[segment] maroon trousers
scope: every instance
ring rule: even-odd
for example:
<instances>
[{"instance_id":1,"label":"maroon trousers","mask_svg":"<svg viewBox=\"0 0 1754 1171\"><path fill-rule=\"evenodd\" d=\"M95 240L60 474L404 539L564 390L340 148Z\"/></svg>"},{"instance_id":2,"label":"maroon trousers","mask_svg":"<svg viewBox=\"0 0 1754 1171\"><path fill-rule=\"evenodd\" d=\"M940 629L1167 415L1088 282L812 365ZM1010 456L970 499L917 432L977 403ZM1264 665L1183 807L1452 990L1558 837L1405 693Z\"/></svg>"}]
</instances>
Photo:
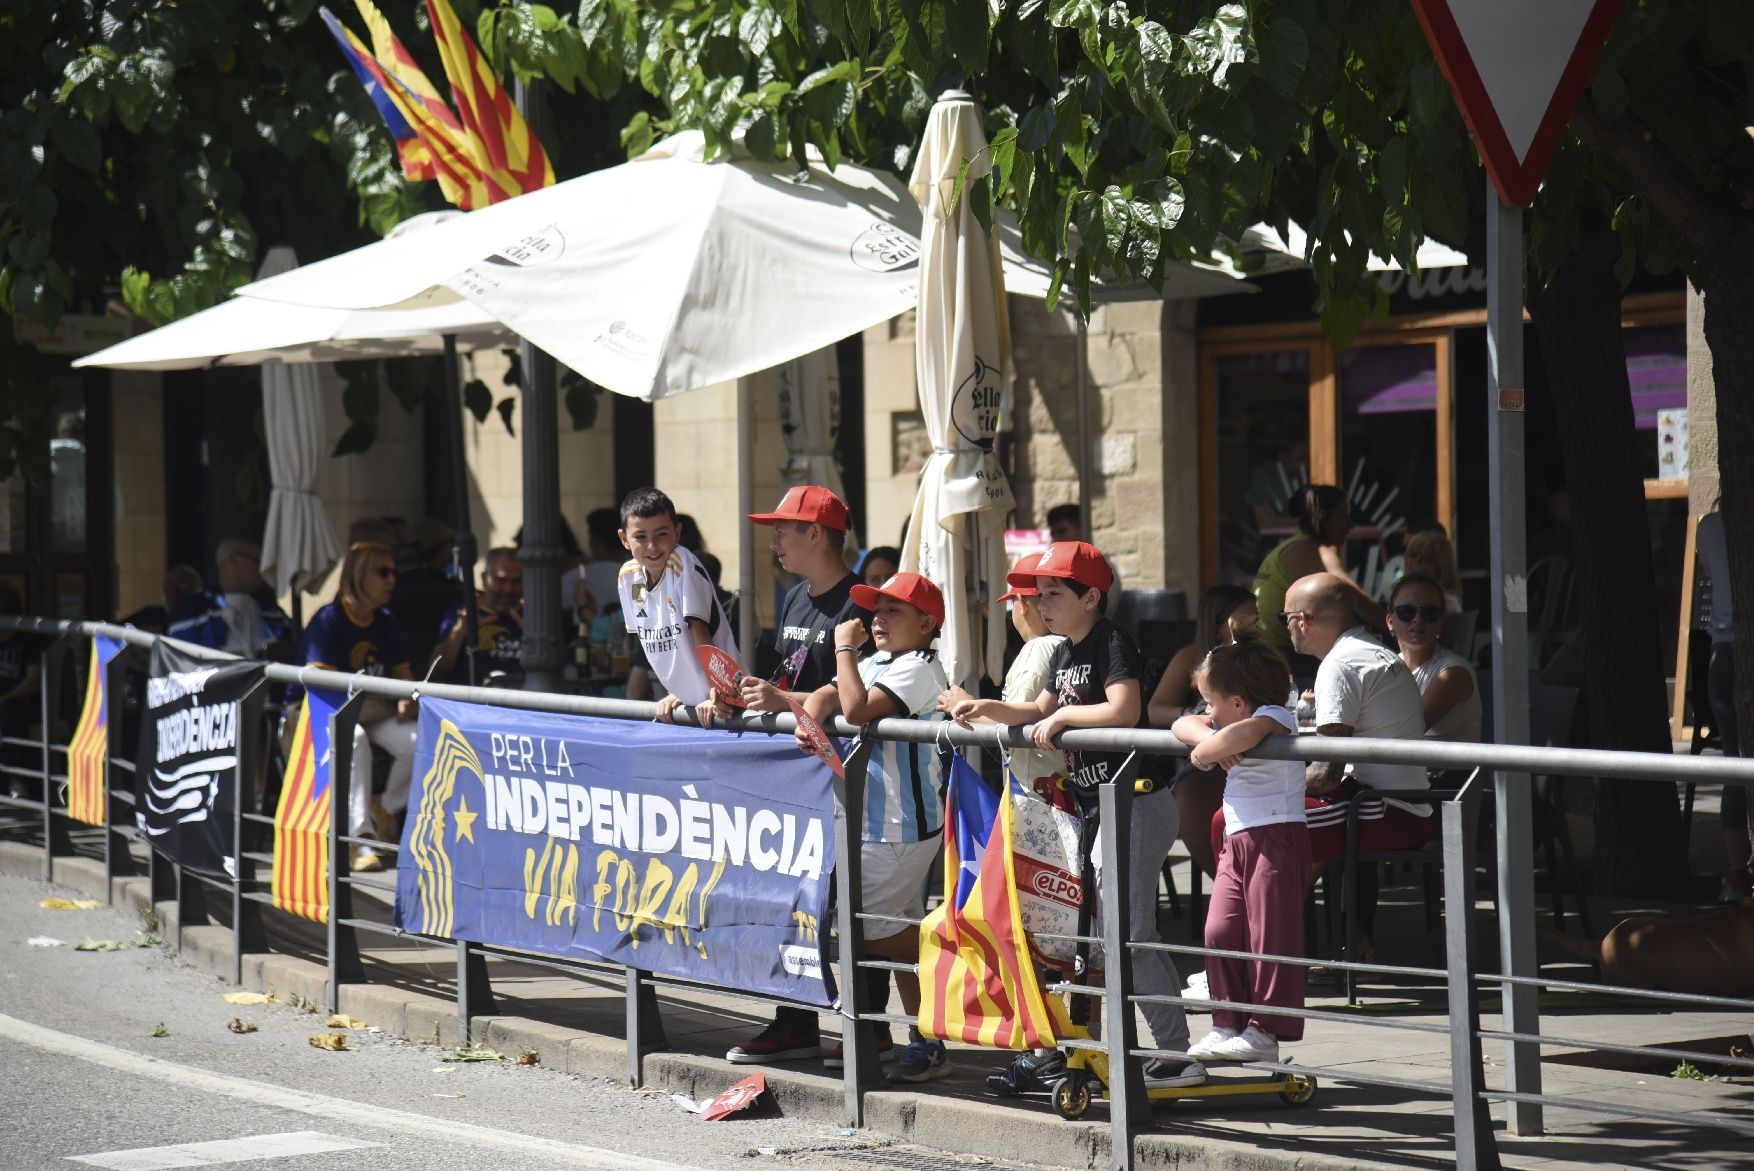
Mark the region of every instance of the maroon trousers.
<instances>
[{"instance_id":1,"label":"maroon trousers","mask_svg":"<svg viewBox=\"0 0 1754 1171\"><path fill-rule=\"evenodd\" d=\"M1280 823L1241 830L1225 839L1207 912L1205 942L1211 948L1290 956L1303 955L1303 902L1312 860L1310 832L1303 823ZM1300 1008L1304 1005L1305 973L1303 966L1208 956L1206 963L1210 996L1215 1000ZM1213 1025L1240 1031L1252 1024L1283 1041L1301 1040L1305 1026L1301 1017L1213 1009Z\"/></svg>"}]
</instances>

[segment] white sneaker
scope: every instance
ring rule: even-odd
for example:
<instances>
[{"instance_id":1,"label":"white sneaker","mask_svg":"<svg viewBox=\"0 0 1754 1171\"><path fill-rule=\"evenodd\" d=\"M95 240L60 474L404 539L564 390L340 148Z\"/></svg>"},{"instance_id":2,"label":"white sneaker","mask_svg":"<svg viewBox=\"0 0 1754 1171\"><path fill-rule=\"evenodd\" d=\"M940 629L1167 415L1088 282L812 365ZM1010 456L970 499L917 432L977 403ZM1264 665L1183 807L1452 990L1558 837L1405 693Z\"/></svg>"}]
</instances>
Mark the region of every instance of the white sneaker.
<instances>
[{"instance_id":1,"label":"white sneaker","mask_svg":"<svg viewBox=\"0 0 1754 1171\"><path fill-rule=\"evenodd\" d=\"M1184 998L1206 1000L1210 998L1207 974L1202 970L1190 976L1181 994Z\"/></svg>"},{"instance_id":2,"label":"white sneaker","mask_svg":"<svg viewBox=\"0 0 1754 1171\"><path fill-rule=\"evenodd\" d=\"M1251 1025L1241 1033L1216 1043L1206 1053L1198 1054L1206 1060L1241 1062L1265 1061L1272 1062L1278 1060L1279 1052L1278 1040L1255 1025Z\"/></svg>"},{"instance_id":3,"label":"white sneaker","mask_svg":"<svg viewBox=\"0 0 1754 1171\"><path fill-rule=\"evenodd\" d=\"M1239 1036L1239 1031L1226 1027L1214 1027L1206 1036L1191 1046L1188 1051L1190 1056L1203 1061L1218 1059L1219 1046Z\"/></svg>"}]
</instances>

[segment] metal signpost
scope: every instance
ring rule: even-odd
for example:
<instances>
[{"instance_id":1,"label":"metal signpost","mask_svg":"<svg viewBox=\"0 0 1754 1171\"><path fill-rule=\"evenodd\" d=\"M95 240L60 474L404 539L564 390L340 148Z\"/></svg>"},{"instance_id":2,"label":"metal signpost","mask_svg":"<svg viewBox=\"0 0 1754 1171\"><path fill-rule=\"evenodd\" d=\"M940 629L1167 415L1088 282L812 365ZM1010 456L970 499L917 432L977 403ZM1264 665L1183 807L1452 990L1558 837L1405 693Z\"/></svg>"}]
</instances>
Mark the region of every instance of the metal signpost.
<instances>
[{"instance_id":1,"label":"metal signpost","mask_svg":"<svg viewBox=\"0 0 1754 1171\"><path fill-rule=\"evenodd\" d=\"M1487 214L1490 569L1492 617L1493 721L1499 743L1527 744L1529 727L1523 339L1523 208L1530 205L1621 6L1621 0L1546 0L1537 6L1508 0L1413 0L1416 14L1488 170ZM1530 780L1526 773L1499 773L1495 779L1500 925L1501 969L1512 976L1536 974ZM1537 1044L1515 1041L1506 1043L1506 1088L1521 1095L1541 1092L1540 1054ZM1527 983L1503 986L1504 1032L1531 1035L1538 1032L1537 988ZM1539 1135L1543 1127L1541 1106L1532 1100L1507 1103L1510 1132Z\"/></svg>"}]
</instances>

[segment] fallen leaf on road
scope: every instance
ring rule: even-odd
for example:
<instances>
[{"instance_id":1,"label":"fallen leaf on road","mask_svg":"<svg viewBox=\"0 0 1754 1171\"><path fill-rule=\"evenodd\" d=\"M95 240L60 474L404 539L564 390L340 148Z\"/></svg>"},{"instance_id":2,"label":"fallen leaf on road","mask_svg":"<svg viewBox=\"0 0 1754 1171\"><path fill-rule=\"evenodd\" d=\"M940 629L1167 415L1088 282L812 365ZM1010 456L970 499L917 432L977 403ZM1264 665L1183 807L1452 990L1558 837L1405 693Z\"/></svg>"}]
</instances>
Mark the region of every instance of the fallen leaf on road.
<instances>
[{"instance_id":1,"label":"fallen leaf on road","mask_svg":"<svg viewBox=\"0 0 1754 1171\"><path fill-rule=\"evenodd\" d=\"M362 1029L367 1028L366 1022L344 1014L336 1014L329 1017L325 1023L325 1027L330 1028L353 1029Z\"/></svg>"},{"instance_id":2,"label":"fallen leaf on road","mask_svg":"<svg viewBox=\"0 0 1754 1171\"><path fill-rule=\"evenodd\" d=\"M52 937L44 936L34 936L27 939L27 944L34 947L45 948L64 946L66 941Z\"/></svg>"},{"instance_id":3,"label":"fallen leaf on road","mask_svg":"<svg viewBox=\"0 0 1754 1171\"><path fill-rule=\"evenodd\" d=\"M161 1021L155 1027L149 1034L150 1037L157 1038L161 1038L169 1035L169 1031Z\"/></svg>"},{"instance_id":4,"label":"fallen leaf on road","mask_svg":"<svg viewBox=\"0 0 1754 1171\"><path fill-rule=\"evenodd\" d=\"M469 1045L458 1048L454 1053L444 1056L442 1060L448 1062L495 1062L503 1060L503 1055L487 1046L477 1045Z\"/></svg>"},{"instance_id":5,"label":"fallen leaf on road","mask_svg":"<svg viewBox=\"0 0 1754 1171\"><path fill-rule=\"evenodd\" d=\"M311 1047L334 1051L347 1051L346 1038L345 1034L335 1033L319 1033L310 1035L308 1042Z\"/></svg>"},{"instance_id":6,"label":"fallen leaf on road","mask_svg":"<svg viewBox=\"0 0 1754 1171\"><path fill-rule=\"evenodd\" d=\"M258 1032L258 1026L235 1017L228 1020L226 1027L234 1033L245 1034Z\"/></svg>"},{"instance_id":7,"label":"fallen leaf on road","mask_svg":"<svg viewBox=\"0 0 1754 1171\"><path fill-rule=\"evenodd\" d=\"M223 994L222 999L228 1003L243 1006L253 1006L273 1003L273 997L262 993L241 991Z\"/></svg>"},{"instance_id":8,"label":"fallen leaf on road","mask_svg":"<svg viewBox=\"0 0 1754 1171\"><path fill-rule=\"evenodd\" d=\"M40 901L39 906L44 909L65 910L92 910L100 908L103 904L99 900L87 899L73 900L57 897L48 897Z\"/></svg>"},{"instance_id":9,"label":"fallen leaf on road","mask_svg":"<svg viewBox=\"0 0 1754 1171\"><path fill-rule=\"evenodd\" d=\"M537 1051L527 1049L520 1052L516 1060L516 1064L520 1066L537 1066L540 1062L540 1056Z\"/></svg>"},{"instance_id":10,"label":"fallen leaf on road","mask_svg":"<svg viewBox=\"0 0 1754 1171\"><path fill-rule=\"evenodd\" d=\"M93 939L88 937L74 947L76 951L89 952L114 952L152 946L141 938L126 941Z\"/></svg>"}]
</instances>

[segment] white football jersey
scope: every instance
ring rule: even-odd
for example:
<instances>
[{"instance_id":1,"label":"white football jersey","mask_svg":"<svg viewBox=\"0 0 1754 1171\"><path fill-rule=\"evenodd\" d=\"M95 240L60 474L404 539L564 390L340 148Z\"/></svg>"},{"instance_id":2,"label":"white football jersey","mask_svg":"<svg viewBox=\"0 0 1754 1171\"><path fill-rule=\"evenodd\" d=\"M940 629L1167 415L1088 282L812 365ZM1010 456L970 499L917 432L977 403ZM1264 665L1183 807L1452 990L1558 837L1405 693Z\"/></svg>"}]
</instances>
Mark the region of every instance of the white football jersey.
<instances>
[{"instance_id":1,"label":"white football jersey","mask_svg":"<svg viewBox=\"0 0 1754 1171\"><path fill-rule=\"evenodd\" d=\"M688 549L678 546L671 554L657 583L647 586L645 566L631 559L622 566L618 578L618 593L627 630L638 637L650 667L669 692L688 705L700 704L710 696L710 685L694 651L694 639L686 623L690 617L704 622L711 633L711 643L736 658L739 649L713 583L703 566Z\"/></svg>"}]
</instances>

